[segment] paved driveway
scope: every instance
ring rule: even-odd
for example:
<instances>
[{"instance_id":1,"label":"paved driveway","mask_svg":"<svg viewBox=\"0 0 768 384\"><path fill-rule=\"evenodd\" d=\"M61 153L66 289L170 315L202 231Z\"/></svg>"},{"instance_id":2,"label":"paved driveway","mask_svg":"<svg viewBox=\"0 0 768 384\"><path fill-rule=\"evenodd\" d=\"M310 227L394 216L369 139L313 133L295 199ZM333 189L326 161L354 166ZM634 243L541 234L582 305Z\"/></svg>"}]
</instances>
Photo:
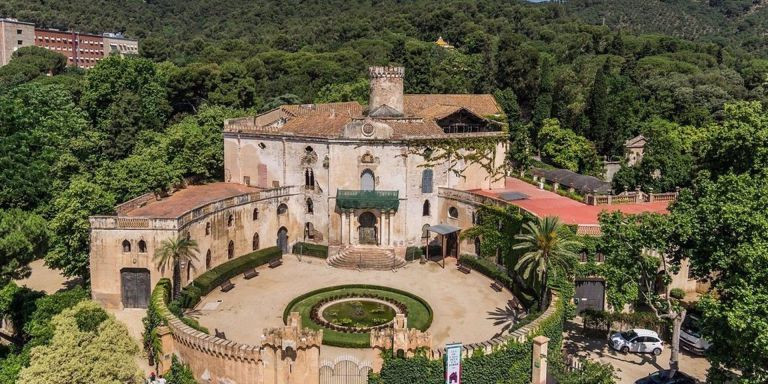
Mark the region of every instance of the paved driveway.
<instances>
[{"instance_id":1,"label":"paved driveway","mask_svg":"<svg viewBox=\"0 0 768 384\"><path fill-rule=\"evenodd\" d=\"M659 357L652 354L623 354L610 348L607 339L593 336L585 336L582 330L581 322L578 318L566 323L565 330L564 347L567 353L581 357L587 357L591 359L612 365L620 379L616 381L620 384L633 384L636 380L656 371L669 368L669 360L670 356L669 345L665 342L665 349ZM692 355L684 351L680 354L680 370L704 382L706 378L706 372L711 364L704 358Z\"/></svg>"}]
</instances>

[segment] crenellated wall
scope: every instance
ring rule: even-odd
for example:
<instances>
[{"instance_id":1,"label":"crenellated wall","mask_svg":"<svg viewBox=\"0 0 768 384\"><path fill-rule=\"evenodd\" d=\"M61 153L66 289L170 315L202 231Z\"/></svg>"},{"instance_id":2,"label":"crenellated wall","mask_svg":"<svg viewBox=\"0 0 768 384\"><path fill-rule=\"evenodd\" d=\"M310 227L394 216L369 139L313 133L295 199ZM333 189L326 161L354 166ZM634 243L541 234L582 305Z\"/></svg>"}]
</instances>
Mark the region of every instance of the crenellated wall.
<instances>
[{"instance_id":1,"label":"crenellated wall","mask_svg":"<svg viewBox=\"0 0 768 384\"><path fill-rule=\"evenodd\" d=\"M164 301L164 295L154 295L155 305L160 315L166 319L171 343L164 343L163 361L170 361L170 354L176 354L184 363L188 364L198 382L250 384L319 384L319 357L322 340L322 332L303 328L298 313L292 313L288 325L284 327L264 329L262 333L262 343L258 345L241 344L197 331L186 325L169 311Z\"/></svg>"}]
</instances>

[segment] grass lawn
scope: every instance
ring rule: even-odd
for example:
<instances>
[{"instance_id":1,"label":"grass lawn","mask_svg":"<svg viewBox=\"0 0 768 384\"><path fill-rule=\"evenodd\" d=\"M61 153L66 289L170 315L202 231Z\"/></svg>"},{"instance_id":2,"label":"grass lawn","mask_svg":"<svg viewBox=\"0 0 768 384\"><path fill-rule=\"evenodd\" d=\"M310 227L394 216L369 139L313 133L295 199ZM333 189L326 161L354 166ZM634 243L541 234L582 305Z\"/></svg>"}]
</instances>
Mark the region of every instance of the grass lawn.
<instances>
[{"instance_id":1,"label":"grass lawn","mask_svg":"<svg viewBox=\"0 0 768 384\"><path fill-rule=\"evenodd\" d=\"M297 310L302 318L302 325L311 329L323 329L323 344L333 346L355 348L366 348L370 346L370 333L344 333L331 330L313 322L310 318L310 313L313 306L323 299L333 296L356 294L373 294L395 300L405 305L408 310L408 328L415 328L424 331L430 327L432 320L432 310L426 302L412 294L390 288L364 285L346 285L325 288L302 295L291 301L284 313L284 322L290 313Z\"/></svg>"}]
</instances>

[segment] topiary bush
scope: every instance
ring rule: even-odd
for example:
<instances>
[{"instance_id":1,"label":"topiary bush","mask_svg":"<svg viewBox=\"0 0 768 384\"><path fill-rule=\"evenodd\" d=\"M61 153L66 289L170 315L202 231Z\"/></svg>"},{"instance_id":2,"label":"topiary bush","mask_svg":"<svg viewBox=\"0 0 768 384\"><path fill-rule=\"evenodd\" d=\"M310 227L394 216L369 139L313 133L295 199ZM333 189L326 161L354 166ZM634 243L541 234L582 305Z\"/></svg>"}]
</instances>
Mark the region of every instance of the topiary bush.
<instances>
[{"instance_id":1,"label":"topiary bush","mask_svg":"<svg viewBox=\"0 0 768 384\"><path fill-rule=\"evenodd\" d=\"M422 247L410 246L406 248L405 259L407 261L409 261L420 260L424 253L422 251Z\"/></svg>"},{"instance_id":2,"label":"topiary bush","mask_svg":"<svg viewBox=\"0 0 768 384\"><path fill-rule=\"evenodd\" d=\"M294 254L322 258L324 259L328 257L328 246L319 244L309 243L303 242L299 242L294 244L292 248L292 253Z\"/></svg>"},{"instance_id":3,"label":"topiary bush","mask_svg":"<svg viewBox=\"0 0 768 384\"><path fill-rule=\"evenodd\" d=\"M201 297L207 294L226 281L248 270L268 263L273 260L282 258L282 251L277 247L270 247L253 252L233 259L213 268L199 276L191 283L182 289L179 301L183 308L191 308L198 304Z\"/></svg>"}]
</instances>

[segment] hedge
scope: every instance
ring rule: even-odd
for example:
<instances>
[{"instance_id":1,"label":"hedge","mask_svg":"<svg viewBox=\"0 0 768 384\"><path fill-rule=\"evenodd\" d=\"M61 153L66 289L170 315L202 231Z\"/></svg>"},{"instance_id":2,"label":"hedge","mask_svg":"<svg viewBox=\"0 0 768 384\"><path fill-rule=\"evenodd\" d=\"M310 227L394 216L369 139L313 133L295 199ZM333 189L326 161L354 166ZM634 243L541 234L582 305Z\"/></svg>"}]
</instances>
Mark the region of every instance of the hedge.
<instances>
[{"instance_id":1,"label":"hedge","mask_svg":"<svg viewBox=\"0 0 768 384\"><path fill-rule=\"evenodd\" d=\"M420 260L423 255L422 249L419 247L413 246L409 246L406 250L405 256L405 260L408 261Z\"/></svg>"},{"instance_id":2,"label":"hedge","mask_svg":"<svg viewBox=\"0 0 768 384\"><path fill-rule=\"evenodd\" d=\"M191 308L198 304L201 297L207 294L226 281L253 268L266 264L273 260L279 259L283 256L281 250L277 247L270 247L253 252L233 259L213 268L197 277L194 281L182 289L181 293L180 302L183 308Z\"/></svg>"},{"instance_id":3,"label":"hedge","mask_svg":"<svg viewBox=\"0 0 768 384\"><path fill-rule=\"evenodd\" d=\"M523 343L511 341L489 354L478 354L462 359L462 384L484 384L495 383L528 384L531 379L531 363L532 343L530 339ZM384 358L384 363L380 373L370 375L369 384L437 384L444 383L444 363L439 360L431 360L420 356L406 359L393 357L391 353L385 353ZM565 308L564 301L560 300L557 304L557 309L550 317L543 319L536 333L530 336L544 335L550 338L548 346L549 361L559 361L561 357L562 336Z\"/></svg>"},{"instance_id":4,"label":"hedge","mask_svg":"<svg viewBox=\"0 0 768 384\"><path fill-rule=\"evenodd\" d=\"M309 311L314 304L297 306L307 299L316 297L318 301L326 297L325 293L342 290L362 293L366 291L384 296L388 293L392 294L390 297L408 305L409 311L408 323L410 328L425 330L431 326L434 314L430 305L424 300L413 294L393 288L361 284L350 284L323 288L303 294L291 300L285 308L283 314L283 318L286 323L292 309L297 309L301 313L304 326L313 329L323 329L323 344L331 346L350 348L366 348L370 346L370 333L355 334L338 332L324 328L309 319ZM426 314L416 309L417 305L426 309ZM408 300L416 302L409 305Z\"/></svg>"},{"instance_id":5,"label":"hedge","mask_svg":"<svg viewBox=\"0 0 768 384\"><path fill-rule=\"evenodd\" d=\"M589 329L604 332L608 334L612 329L615 330L614 325L618 323L618 328L644 328L653 330L665 337L668 330L669 324L665 321L658 319L654 313L648 312L617 313L605 311L587 309L581 312L584 329Z\"/></svg>"},{"instance_id":6,"label":"hedge","mask_svg":"<svg viewBox=\"0 0 768 384\"><path fill-rule=\"evenodd\" d=\"M500 268L495 264L487 260L468 255L462 255L459 259L460 263L484 275L489 278L500 282L515 295L526 308L526 309L534 307L535 301L534 297L530 293L526 293L521 285L516 283L513 278L508 275L506 271Z\"/></svg>"},{"instance_id":7,"label":"hedge","mask_svg":"<svg viewBox=\"0 0 768 384\"><path fill-rule=\"evenodd\" d=\"M299 242L294 244L292 248L292 254L311 256L313 257L324 258L324 259L328 257L328 246L319 244L309 243L303 242Z\"/></svg>"}]
</instances>

